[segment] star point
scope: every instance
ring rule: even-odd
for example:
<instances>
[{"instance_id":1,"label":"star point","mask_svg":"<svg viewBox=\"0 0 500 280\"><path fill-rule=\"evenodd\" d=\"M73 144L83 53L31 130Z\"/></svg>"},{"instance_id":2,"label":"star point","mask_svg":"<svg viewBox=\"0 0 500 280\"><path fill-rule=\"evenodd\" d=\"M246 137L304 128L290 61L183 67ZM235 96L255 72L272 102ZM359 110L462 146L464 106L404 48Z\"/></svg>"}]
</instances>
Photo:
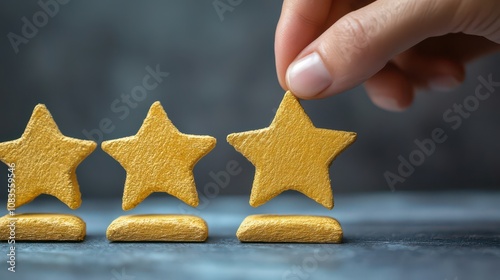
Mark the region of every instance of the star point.
<instances>
[{"instance_id":1,"label":"star point","mask_svg":"<svg viewBox=\"0 0 500 280\"><path fill-rule=\"evenodd\" d=\"M173 125L160 103L156 101L151 107L141 127L136 135L118 139L102 142L102 149L120 163L127 172L122 205L123 210L129 210L134 208L153 192L165 192L178 198L190 206L196 207L199 202L192 170L198 161L215 147L216 139L210 136L203 136L183 134Z\"/></svg>"},{"instance_id":2,"label":"star point","mask_svg":"<svg viewBox=\"0 0 500 280\"><path fill-rule=\"evenodd\" d=\"M317 128L314 126L297 99L291 92L287 92L284 97L270 126L262 129L232 134L228 135L227 140L234 148L242 154L255 166L256 170L254 181L250 197L250 205L254 207L260 206L286 190L294 190L300 192L329 209L333 209L333 196L330 184L329 168L334 158L355 141L357 133Z\"/></svg>"},{"instance_id":3,"label":"star point","mask_svg":"<svg viewBox=\"0 0 500 280\"><path fill-rule=\"evenodd\" d=\"M31 117L21 138L11 141L0 143L0 158L5 164L15 163L16 202L14 206L19 207L30 202L41 194L48 194L56 197L70 208L75 209L81 205L81 196L76 175L76 168L85 158L93 152L97 144L92 141L78 139L64 136L60 131L47 108L42 104L38 104L34 109Z\"/></svg>"}]
</instances>

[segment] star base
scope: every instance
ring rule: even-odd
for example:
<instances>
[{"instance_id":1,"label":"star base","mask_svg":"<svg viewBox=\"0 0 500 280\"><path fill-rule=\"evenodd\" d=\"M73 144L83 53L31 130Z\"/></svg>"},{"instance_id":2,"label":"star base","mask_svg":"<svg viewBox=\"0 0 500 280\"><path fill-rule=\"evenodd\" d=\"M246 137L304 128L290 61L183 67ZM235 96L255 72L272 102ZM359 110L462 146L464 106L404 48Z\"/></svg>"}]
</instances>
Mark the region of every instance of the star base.
<instances>
[{"instance_id":1,"label":"star base","mask_svg":"<svg viewBox=\"0 0 500 280\"><path fill-rule=\"evenodd\" d=\"M206 222L200 217L189 215L159 215L148 214L144 215L134 215L122 216L114 220L107 229L106 235L109 241L132 242L202 242L206 240L208 236L208 228Z\"/></svg>"},{"instance_id":2,"label":"star base","mask_svg":"<svg viewBox=\"0 0 500 280\"><path fill-rule=\"evenodd\" d=\"M294 215L252 215L245 218L238 230L236 235L241 242L285 243L342 243L343 232L339 222L335 219L330 217L322 216Z\"/></svg>"},{"instance_id":3,"label":"star base","mask_svg":"<svg viewBox=\"0 0 500 280\"><path fill-rule=\"evenodd\" d=\"M82 219L76 216L67 214L39 213L21 213L23 214L10 215L6 215L0 218L0 240L31 241L83 241L86 234L86 224Z\"/></svg>"}]
</instances>

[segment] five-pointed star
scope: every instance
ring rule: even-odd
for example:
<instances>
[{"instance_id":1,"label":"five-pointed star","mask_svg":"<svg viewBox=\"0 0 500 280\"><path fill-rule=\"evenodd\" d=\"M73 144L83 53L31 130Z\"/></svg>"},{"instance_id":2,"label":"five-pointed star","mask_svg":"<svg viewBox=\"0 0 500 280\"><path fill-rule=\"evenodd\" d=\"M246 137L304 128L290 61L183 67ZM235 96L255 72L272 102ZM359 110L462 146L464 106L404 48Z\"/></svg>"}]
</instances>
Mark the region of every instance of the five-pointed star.
<instances>
[{"instance_id":1,"label":"five-pointed star","mask_svg":"<svg viewBox=\"0 0 500 280\"><path fill-rule=\"evenodd\" d=\"M102 142L102 149L120 163L127 172L122 205L123 210L129 210L135 207L153 192L165 192L178 198L189 205L196 207L199 202L193 175L193 168L198 161L215 147L216 139L209 136L188 135L179 132L169 119L160 102L155 102L151 107L146 118L137 134L133 136Z\"/></svg>"},{"instance_id":2,"label":"five-pointed star","mask_svg":"<svg viewBox=\"0 0 500 280\"><path fill-rule=\"evenodd\" d=\"M315 128L295 96L291 93L287 91L271 125L267 128L228 135L227 140L238 151L244 155L257 168L250 198L250 205L254 207L260 206L286 190L297 190L329 209L333 209L333 197L330 184L329 173L329 168L334 158L355 141L356 133Z\"/></svg>"},{"instance_id":3,"label":"five-pointed star","mask_svg":"<svg viewBox=\"0 0 500 280\"><path fill-rule=\"evenodd\" d=\"M81 204L81 196L75 171L77 167L96 147L96 142L66 137L61 133L47 108L39 103L35 108L27 126L21 138L11 141L0 143L0 158L5 164L15 163L15 206L18 207L28 203L41 194L48 194L56 197L72 209L78 208Z\"/></svg>"}]
</instances>

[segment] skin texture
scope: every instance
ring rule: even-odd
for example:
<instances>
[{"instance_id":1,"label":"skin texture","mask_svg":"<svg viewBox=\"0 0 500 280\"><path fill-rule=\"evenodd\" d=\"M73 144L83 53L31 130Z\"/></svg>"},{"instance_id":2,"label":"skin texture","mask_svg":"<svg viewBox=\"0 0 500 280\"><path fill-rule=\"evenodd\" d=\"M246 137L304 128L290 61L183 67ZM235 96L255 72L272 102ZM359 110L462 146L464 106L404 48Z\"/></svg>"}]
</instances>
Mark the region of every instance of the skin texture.
<instances>
[{"instance_id":1,"label":"skin texture","mask_svg":"<svg viewBox=\"0 0 500 280\"><path fill-rule=\"evenodd\" d=\"M387 110L400 111L408 107L412 102L415 90L422 89L449 90L459 85L465 79L465 65L469 61L500 50L500 0L389 0L367 1L358 0L344 1L322 0L285 0L276 32L275 47L277 72L280 84L286 90L292 90L297 97L305 99L325 98L342 92L363 83L369 96L376 105ZM294 90L293 85L299 78L287 78L287 71L293 63L312 53L318 53L331 78L331 82L319 89L307 92Z\"/></svg>"}]
</instances>

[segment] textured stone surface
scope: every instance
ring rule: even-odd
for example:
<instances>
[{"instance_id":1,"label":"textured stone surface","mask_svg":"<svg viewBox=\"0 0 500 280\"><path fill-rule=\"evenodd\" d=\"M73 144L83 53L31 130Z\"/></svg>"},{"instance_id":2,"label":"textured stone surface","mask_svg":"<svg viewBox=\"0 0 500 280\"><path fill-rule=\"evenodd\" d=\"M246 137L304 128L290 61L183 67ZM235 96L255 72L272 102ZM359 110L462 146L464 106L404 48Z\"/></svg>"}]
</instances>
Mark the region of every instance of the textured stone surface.
<instances>
[{"instance_id":1,"label":"textured stone surface","mask_svg":"<svg viewBox=\"0 0 500 280\"><path fill-rule=\"evenodd\" d=\"M127 176L124 189L122 206L124 210L129 210L135 207L153 192L165 192L180 199L190 206L197 207L199 200L193 176L193 168L198 161L215 147L216 139L209 136L188 135L179 132L169 119L160 102L155 102L151 107L141 127L136 135L119 139L102 142L102 149L120 163L127 172Z\"/></svg>"},{"instance_id":2,"label":"textured stone surface","mask_svg":"<svg viewBox=\"0 0 500 280\"><path fill-rule=\"evenodd\" d=\"M82 219L76 216L67 214L58 214L46 213L42 214L36 213L25 213L21 214L17 214L13 216L7 215L0 218L0 240L8 240L10 233L10 222L14 217L15 221L15 240L20 241L80 241L84 240L86 231L86 224Z\"/></svg>"},{"instance_id":3,"label":"textured stone surface","mask_svg":"<svg viewBox=\"0 0 500 280\"><path fill-rule=\"evenodd\" d=\"M246 217L240 226L237 232L238 239L243 242L261 242L278 243L282 242L313 243L341 243L343 234L342 229L338 221L330 217L322 216L286 215L267 215L253 215Z\"/></svg>"},{"instance_id":4,"label":"textured stone surface","mask_svg":"<svg viewBox=\"0 0 500 280\"><path fill-rule=\"evenodd\" d=\"M256 171L250 198L250 205L256 207L265 203L286 190L297 190L329 209L333 209L333 198L329 175L329 167L336 156L355 141L357 135L353 132L348 132L316 128L304 111L298 100L288 91L284 97L270 126L267 128L228 135L227 140L235 149L241 153L256 167Z\"/></svg>"},{"instance_id":5,"label":"textured stone surface","mask_svg":"<svg viewBox=\"0 0 500 280\"><path fill-rule=\"evenodd\" d=\"M41 194L48 194L56 197L72 209L78 208L81 203L81 196L75 171L77 167L96 147L96 142L66 137L60 131L50 113L44 105L39 104L34 109L33 113L21 138L11 141L0 143L0 160L7 164L15 163L15 208L19 207L30 202Z\"/></svg>"},{"instance_id":6,"label":"textured stone surface","mask_svg":"<svg viewBox=\"0 0 500 280\"><path fill-rule=\"evenodd\" d=\"M366 193L354 194L337 193L335 211L330 211L299 195L284 194L256 209L248 205L248 196L234 197L217 197L202 211L193 208L191 213L200 215L210 227L210 235L205 243L123 243L109 242L105 235L107 226L123 212L120 207L120 199L108 200L84 199L82 206L75 212L87 222L87 236L83 242L76 243L44 242L16 242L17 270L15 274L7 271L7 243L2 244L0 279L30 280L35 279L67 280L110 279L120 280L159 279L179 280L188 279L244 280L265 279L317 279L432 280L466 280L470 279L497 280L500 272L498 261L500 254L500 192L441 192L423 193L401 192ZM236 229L247 215L259 213L334 215L342 224L344 235L343 244L253 243L241 243L235 236ZM131 211L135 214L162 212L175 213L182 202L172 197L152 197ZM61 203L53 205L53 198L48 197L24 206L27 211L71 211ZM290 272L299 272L304 274L296 275Z\"/></svg>"},{"instance_id":7,"label":"textured stone surface","mask_svg":"<svg viewBox=\"0 0 500 280\"><path fill-rule=\"evenodd\" d=\"M208 236L208 228L206 222L202 219L198 217L190 215L158 215L147 214L143 215L132 215L119 217L111 223L107 230L106 235L110 241L147 241L184 242L202 242L206 240Z\"/></svg>"}]
</instances>

